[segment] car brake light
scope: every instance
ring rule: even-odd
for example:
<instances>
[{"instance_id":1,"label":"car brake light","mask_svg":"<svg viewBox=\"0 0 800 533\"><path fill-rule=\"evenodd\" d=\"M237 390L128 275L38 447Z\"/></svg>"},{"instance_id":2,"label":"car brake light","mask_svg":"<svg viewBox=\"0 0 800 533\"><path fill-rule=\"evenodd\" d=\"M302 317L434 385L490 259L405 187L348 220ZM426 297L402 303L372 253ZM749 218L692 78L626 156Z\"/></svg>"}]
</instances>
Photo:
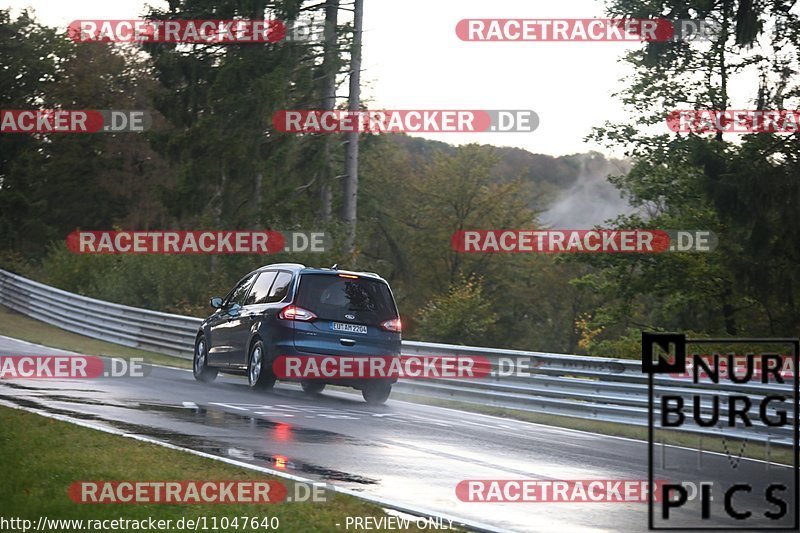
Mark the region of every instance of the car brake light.
<instances>
[{"instance_id":1,"label":"car brake light","mask_svg":"<svg viewBox=\"0 0 800 533\"><path fill-rule=\"evenodd\" d=\"M355 275L343 274L338 274L339 277L355 279L358 279L359 276Z\"/></svg>"},{"instance_id":2,"label":"car brake light","mask_svg":"<svg viewBox=\"0 0 800 533\"><path fill-rule=\"evenodd\" d=\"M401 318L396 318L385 321L380 324L380 327L388 331L396 332L400 333L402 330Z\"/></svg>"},{"instance_id":3,"label":"car brake light","mask_svg":"<svg viewBox=\"0 0 800 533\"><path fill-rule=\"evenodd\" d=\"M284 320L312 321L317 318L317 315L310 311L298 306L290 305L283 308L278 314L278 318Z\"/></svg>"}]
</instances>

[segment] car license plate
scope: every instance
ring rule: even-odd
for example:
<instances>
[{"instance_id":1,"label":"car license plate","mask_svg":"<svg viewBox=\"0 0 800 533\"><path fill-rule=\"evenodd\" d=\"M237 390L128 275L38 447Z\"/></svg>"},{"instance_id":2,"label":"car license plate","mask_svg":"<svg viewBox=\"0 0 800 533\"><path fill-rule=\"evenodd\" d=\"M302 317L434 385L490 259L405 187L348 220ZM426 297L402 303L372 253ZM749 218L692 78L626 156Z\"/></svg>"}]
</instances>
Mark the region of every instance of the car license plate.
<instances>
[{"instance_id":1,"label":"car license plate","mask_svg":"<svg viewBox=\"0 0 800 533\"><path fill-rule=\"evenodd\" d=\"M330 322L330 329L334 331L363 334L367 334L368 332L367 326L363 325L352 324L335 322Z\"/></svg>"}]
</instances>

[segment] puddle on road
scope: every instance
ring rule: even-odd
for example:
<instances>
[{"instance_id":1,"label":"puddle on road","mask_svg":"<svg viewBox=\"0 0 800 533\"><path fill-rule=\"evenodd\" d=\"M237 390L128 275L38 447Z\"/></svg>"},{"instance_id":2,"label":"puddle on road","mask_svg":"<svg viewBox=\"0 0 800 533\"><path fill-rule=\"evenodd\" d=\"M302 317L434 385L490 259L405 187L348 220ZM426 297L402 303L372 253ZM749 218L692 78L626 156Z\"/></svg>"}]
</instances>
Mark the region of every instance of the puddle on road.
<instances>
[{"instance_id":1,"label":"puddle on road","mask_svg":"<svg viewBox=\"0 0 800 533\"><path fill-rule=\"evenodd\" d=\"M266 429L274 432L276 440L304 443L335 444L346 444L362 446L381 446L375 443L330 431L303 427L292 424L286 421L275 421L250 414L233 412L220 409L212 409L199 405L195 407L182 407L162 404L140 403L139 408L146 410L167 413L171 416L182 421L196 422L200 419L206 425L219 428L230 429L236 425Z\"/></svg>"},{"instance_id":2,"label":"puddle on road","mask_svg":"<svg viewBox=\"0 0 800 533\"><path fill-rule=\"evenodd\" d=\"M267 462L274 470L299 472L316 476L327 481L336 481L366 485L378 485L380 480L348 473L293 459L280 454L272 455L266 453L250 451L231 447L222 448L217 444L207 447L198 448L195 444L192 448L214 455L228 457L260 466Z\"/></svg>"},{"instance_id":3,"label":"puddle on road","mask_svg":"<svg viewBox=\"0 0 800 533\"><path fill-rule=\"evenodd\" d=\"M317 476L324 481L335 481L365 485L379 484L378 480L292 459L280 454L273 454L238 449L210 439L117 420L106 419L97 415L77 412L45 405L30 399L7 396L1 396L5 400L22 407L77 419L99 422L128 433L150 437L170 444L223 457L229 457L260 466L265 466L283 471L289 470ZM116 406L130 409L169 413L184 421L195 422L202 418L202 423L216 421L211 425L231 430L231 425L226 425L220 422L234 420L238 422L246 421L248 427L262 427L277 431L277 440L296 440L280 436L281 432L293 436L302 435L304 442L335 443L363 443L351 438L328 431L294 427L282 422L274 422L259 418L203 408L185 408L154 404L138 404L139 409L135 406ZM72 402L73 398L58 401ZM41 397L51 401L52 397ZM317 436L317 440L311 440L312 436ZM100 405L106 405L101 402L95 402ZM73 403L84 403L79 400Z\"/></svg>"}]
</instances>

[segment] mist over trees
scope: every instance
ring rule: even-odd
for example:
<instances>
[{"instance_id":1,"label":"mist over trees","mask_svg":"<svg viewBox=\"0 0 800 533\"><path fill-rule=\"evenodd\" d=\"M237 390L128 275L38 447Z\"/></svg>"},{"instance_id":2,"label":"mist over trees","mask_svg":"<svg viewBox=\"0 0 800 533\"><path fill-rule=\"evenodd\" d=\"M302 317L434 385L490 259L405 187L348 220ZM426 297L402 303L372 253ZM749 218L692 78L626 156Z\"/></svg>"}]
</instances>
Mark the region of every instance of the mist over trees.
<instances>
[{"instance_id":1,"label":"mist over trees","mask_svg":"<svg viewBox=\"0 0 800 533\"><path fill-rule=\"evenodd\" d=\"M647 126L664 120L670 111L681 109L712 109L797 110L800 103L800 17L793 1L681 1L613 0L606 4L611 17L702 19L713 21L719 29L704 40L651 42L628 54L625 60L635 68L635 76L624 85L619 95L631 110L629 122L599 126L592 137L610 146L623 147L634 162L631 172L611 179L647 217L637 214L619 217L616 227L706 228L716 232L721 245L713 254L669 254L649 256L583 257L584 263L596 268L578 282L594 292L603 303L583 325L598 353L614 349L614 339L623 339L616 347L629 350L640 329L651 328L736 336L797 336L800 319L798 311L800 232L794 213L800 190L800 133L709 134L677 133L655 135L645 133ZM734 101L731 90L734 85L745 90L745 100Z\"/></svg>"},{"instance_id":2,"label":"mist over trees","mask_svg":"<svg viewBox=\"0 0 800 533\"><path fill-rule=\"evenodd\" d=\"M731 0L714 3L617 0L607 3L610 16L717 17L726 32L712 43L647 43L627 56L637 75L622 85L620 96L633 107L629 123L600 125L592 137L610 146L626 148L628 160L616 160L594 153L555 157L518 149L477 145L455 146L400 134L362 135L359 144L358 228L353 253L345 244L348 231L338 215L344 206L345 135L287 134L274 131L270 119L277 109L345 109L352 31L347 2L184 0L148 15L155 18L258 18L335 20L337 31L316 43L291 42L233 45L151 43L141 46L70 42L62 31L42 26L25 13L16 18L0 10L0 109L147 109L154 118L153 129L143 134L0 134L0 266L68 290L131 305L204 316L209 296L225 293L242 274L260 265L286 261L378 272L391 282L403 317L405 338L559 352L638 357L638 331L644 328L736 335L796 335L800 320L797 258L800 232L795 215L800 186L798 135L762 133L731 138L692 134L643 135L639 128L662 121L673 108L728 108L727 77L753 66L763 74L751 88L752 108L797 108L798 21L776 1L764 10ZM620 254L569 256L526 254L459 254L450 247L450 235L461 229L586 228L613 217L612 228L713 229L721 243L714 253L646 255ZM324 253L280 253L268 256L86 256L69 253L63 241L73 229L229 229L324 230L332 235L334 247ZM765 28L776 27L783 38L764 42ZM768 50L753 53L755 42ZM333 18L334 4L343 10Z\"/></svg>"}]
</instances>

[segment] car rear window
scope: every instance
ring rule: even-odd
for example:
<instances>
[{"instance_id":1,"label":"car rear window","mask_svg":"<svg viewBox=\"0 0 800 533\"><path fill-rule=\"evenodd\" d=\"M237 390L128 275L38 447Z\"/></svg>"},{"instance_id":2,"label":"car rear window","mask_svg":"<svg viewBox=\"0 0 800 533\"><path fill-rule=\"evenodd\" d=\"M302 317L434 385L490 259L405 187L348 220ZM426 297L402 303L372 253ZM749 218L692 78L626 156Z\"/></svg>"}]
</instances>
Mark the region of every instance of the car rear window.
<instances>
[{"instance_id":1,"label":"car rear window","mask_svg":"<svg viewBox=\"0 0 800 533\"><path fill-rule=\"evenodd\" d=\"M282 300L288 292L290 283L292 279L292 274L285 272L280 272L277 277L269 293L269 302L278 302Z\"/></svg>"},{"instance_id":2,"label":"car rear window","mask_svg":"<svg viewBox=\"0 0 800 533\"><path fill-rule=\"evenodd\" d=\"M320 318L330 320L375 325L397 317L396 307L389 288L384 282L364 277L352 278L323 274L306 274L301 277L296 304L313 312Z\"/></svg>"}]
</instances>

